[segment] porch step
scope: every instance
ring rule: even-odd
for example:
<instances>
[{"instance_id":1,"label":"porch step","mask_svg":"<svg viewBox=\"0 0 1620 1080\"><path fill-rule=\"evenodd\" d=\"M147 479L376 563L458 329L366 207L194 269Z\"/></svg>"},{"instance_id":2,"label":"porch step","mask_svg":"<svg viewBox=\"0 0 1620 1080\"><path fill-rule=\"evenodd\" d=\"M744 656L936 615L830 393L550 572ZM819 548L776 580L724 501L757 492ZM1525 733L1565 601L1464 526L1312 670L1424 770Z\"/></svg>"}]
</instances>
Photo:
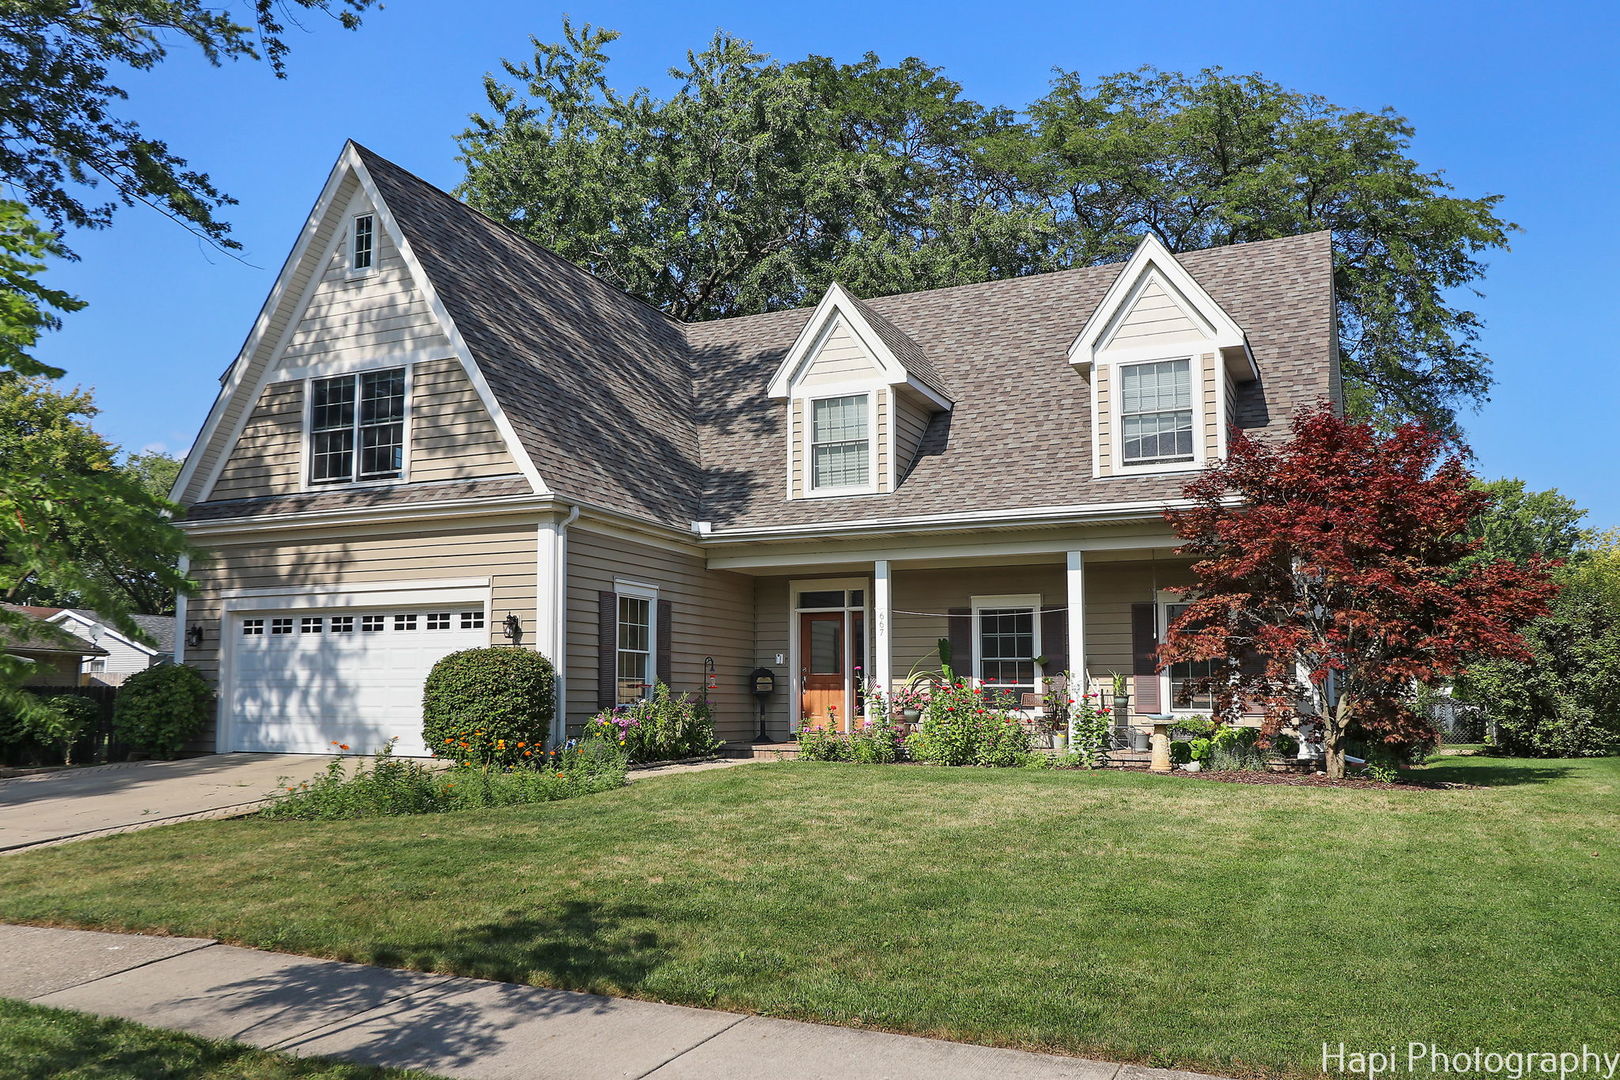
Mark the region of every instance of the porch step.
<instances>
[{"instance_id":1,"label":"porch step","mask_svg":"<svg viewBox=\"0 0 1620 1080\"><path fill-rule=\"evenodd\" d=\"M796 758L798 754L798 745L796 741L784 742L736 742L724 744L717 752L720 757L732 759L781 760Z\"/></svg>"},{"instance_id":2,"label":"porch step","mask_svg":"<svg viewBox=\"0 0 1620 1080\"><path fill-rule=\"evenodd\" d=\"M1126 750L1109 750L1106 755L1107 766L1117 768L1138 768L1145 769L1150 766L1152 756L1151 751Z\"/></svg>"}]
</instances>

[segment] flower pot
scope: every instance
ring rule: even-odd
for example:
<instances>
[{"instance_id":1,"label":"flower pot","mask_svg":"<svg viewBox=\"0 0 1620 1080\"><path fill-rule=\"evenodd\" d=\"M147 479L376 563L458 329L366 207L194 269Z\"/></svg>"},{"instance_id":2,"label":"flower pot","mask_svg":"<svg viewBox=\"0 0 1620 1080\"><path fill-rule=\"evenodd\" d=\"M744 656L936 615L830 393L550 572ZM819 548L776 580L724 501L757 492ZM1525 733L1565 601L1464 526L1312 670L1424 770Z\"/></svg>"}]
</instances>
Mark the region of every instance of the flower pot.
<instances>
[{"instance_id":1,"label":"flower pot","mask_svg":"<svg viewBox=\"0 0 1620 1080\"><path fill-rule=\"evenodd\" d=\"M1131 734L1131 743L1133 751L1147 751L1151 749L1151 737L1150 733L1144 730L1133 730Z\"/></svg>"},{"instance_id":2,"label":"flower pot","mask_svg":"<svg viewBox=\"0 0 1620 1080\"><path fill-rule=\"evenodd\" d=\"M1053 733L1052 742L1052 746L1054 751L1059 754L1067 754L1069 747L1069 734L1065 731L1057 731Z\"/></svg>"},{"instance_id":3,"label":"flower pot","mask_svg":"<svg viewBox=\"0 0 1620 1080\"><path fill-rule=\"evenodd\" d=\"M901 710L901 715L903 720L908 723L913 723L917 721L921 714L921 709L916 709L909 708Z\"/></svg>"},{"instance_id":4,"label":"flower pot","mask_svg":"<svg viewBox=\"0 0 1620 1080\"><path fill-rule=\"evenodd\" d=\"M1183 770L1192 773L1200 772L1202 768L1201 762L1194 760L1182 766Z\"/></svg>"}]
</instances>

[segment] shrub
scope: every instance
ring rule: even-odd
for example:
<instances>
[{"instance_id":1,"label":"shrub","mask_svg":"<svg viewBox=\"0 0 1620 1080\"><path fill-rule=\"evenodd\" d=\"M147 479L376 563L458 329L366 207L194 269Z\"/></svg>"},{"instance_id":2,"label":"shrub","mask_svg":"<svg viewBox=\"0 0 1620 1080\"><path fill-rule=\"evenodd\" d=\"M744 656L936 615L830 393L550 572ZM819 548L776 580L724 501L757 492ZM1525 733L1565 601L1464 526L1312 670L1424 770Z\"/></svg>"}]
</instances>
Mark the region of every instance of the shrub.
<instances>
[{"instance_id":1,"label":"shrub","mask_svg":"<svg viewBox=\"0 0 1620 1080\"><path fill-rule=\"evenodd\" d=\"M917 760L945 766L985 765L1010 766L1021 764L1030 747L1029 733L1007 708L1004 696L960 683L951 683L936 688L930 697L920 728L906 740L907 751Z\"/></svg>"},{"instance_id":2,"label":"shrub","mask_svg":"<svg viewBox=\"0 0 1620 1080\"><path fill-rule=\"evenodd\" d=\"M133 674L125 680L116 695L113 722L115 737L140 752L162 758L173 758L207 724L214 696L203 677L193 669L183 664L161 664Z\"/></svg>"},{"instance_id":3,"label":"shrub","mask_svg":"<svg viewBox=\"0 0 1620 1080\"><path fill-rule=\"evenodd\" d=\"M851 759L851 751L849 741L838 733L820 728L802 727L797 734L798 744L798 760L817 761L847 761Z\"/></svg>"},{"instance_id":4,"label":"shrub","mask_svg":"<svg viewBox=\"0 0 1620 1080\"><path fill-rule=\"evenodd\" d=\"M536 652L522 648L493 646L469 649L447 655L434 664L425 681L423 693L423 729L425 742L436 755L444 754L451 744L470 732L477 741L479 759L498 764L514 764L522 759L516 744L544 745L549 737L553 717L555 676L551 661ZM457 747L448 756L466 757Z\"/></svg>"},{"instance_id":5,"label":"shrub","mask_svg":"<svg viewBox=\"0 0 1620 1080\"><path fill-rule=\"evenodd\" d=\"M72 748L99 717L100 710L95 702L80 694L54 695L41 702L42 708L29 719L25 719L31 728L34 736L41 742L53 745L61 751L65 765L72 765Z\"/></svg>"},{"instance_id":6,"label":"shrub","mask_svg":"<svg viewBox=\"0 0 1620 1080\"><path fill-rule=\"evenodd\" d=\"M712 717L706 706L688 694L673 695L667 685L657 683L649 699L601 713L588 722L583 734L586 740L606 739L623 746L631 763L663 761L711 754L720 744L715 736Z\"/></svg>"},{"instance_id":7,"label":"shrub","mask_svg":"<svg viewBox=\"0 0 1620 1080\"><path fill-rule=\"evenodd\" d=\"M504 766L488 763L446 769L415 760L393 758L391 741L376 752L369 765L364 761L337 755L319 778L276 791L277 800L260 813L262 817L310 820L331 820L433 813L464 809L530 804L564 799L620 787L625 783L625 763L621 754L577 745L547 753L543 761Z\"/></svg>"},{"instance_id":8,"label":"shrub","mask_svg":"<svg viewBox=\"0 0 1620 1080\"><path fill-rule=\"evenodd\" d=\"M1271 737L1270 748L1273 754L1285 759L1294 759L1298 756L1300 745L1298 738L1290 733L1278 732Z\"/></svg>"},{"instance_id":9,"label":"shrub","mask_svg":"<svg viewBox=\"0 0 1620 1080\"><path fill-rule=\"evenodd\" d=\"M883 764L894 763L901 758L904 747L904 738L889 715L880 715L875 719L867 719L847 740L850 760L858 763L873 764Z\"/></svg>"}]
</instances>

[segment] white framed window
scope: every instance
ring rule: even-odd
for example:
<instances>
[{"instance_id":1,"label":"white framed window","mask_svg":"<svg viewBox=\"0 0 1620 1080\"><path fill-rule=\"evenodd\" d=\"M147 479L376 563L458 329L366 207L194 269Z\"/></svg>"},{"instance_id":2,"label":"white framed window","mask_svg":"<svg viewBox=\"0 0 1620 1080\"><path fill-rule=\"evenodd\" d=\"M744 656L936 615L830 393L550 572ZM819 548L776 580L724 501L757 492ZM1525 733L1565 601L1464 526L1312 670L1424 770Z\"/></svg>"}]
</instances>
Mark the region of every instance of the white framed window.
<instances>
[{"instance_id":1,"label":"white framed window","mask_svg":"<svg viewBox=\"0 0 1620 1080\"><path fill-rule=\"evenodd\" d=\"M652 587L617 581L615 589L617 603L615 635L616 704L628 704L649 699L656 679L655 655L657 608L657 590Z\"/></svg>"},{"instance_id":2,"label":"white framed window","mask_svg":"<svg viewBox=\"0 0 1620 1080\"><path fill-rule=\"evenodd\" d=\"M309 482L319 484L399 479L403 476L406 408L406 369L399 367L309 380Z\"/></svg>"},{"instance_id":3,"label":"white framed window","mask_svg":"<svg viewBox=\"0 0 1620 1080\"><path fill-rule=\"evenodd\" d=\"M984 686L1008 690L1018 694L1037 692L1040 685L1041 672L1038 660L1041 655L1040 626L1041 597L1036 594L972 596L973 634L973 676Z\"/></svg>"},{"instance_id":4,"label":"white framed window","mask_svg":"<svg viewBox=\"0 0 1620 1080\"><path fill-rule=\"evenodd\" d=\"M808 399L807 407L805 475L812 493L844 492L855 493L874 490L875 477L875 412L871 392Z\"/></svg>"},{"instance_id":5,"label":"white framed window","mask_svg":"<svg viewBox=\"0 0 1620 1080\"><path fill-rule=\"evenodd\" d=\"M361 621L361 629L362 633L382 632L386 630L386 616L379 614L375 615L363 615Z\"/></svg>"},{"instance_id":6,"label":"white framed window","mask_svg":"<svg viewBox=\"0 0 1620 1080\"><path fill-rule=\"evenodd\" d=\"M271 632L274 635L288 635L293 633L294 624L292 618L288 617L278 617L270 620Z\"/></svg>"},{"instance_id":7,"label":"white framed window","mask_svg":"<svg viewBox=\"0 0 1620 1080\"><path fill-rule=\"evenodd\" d=\"M352 220L350 235L348 267L351 274L362 274L372 269L375 256L375 219L373 213L357 214Z\"/></svg>"},{"instance_id":8,"label":"white framed window","mask_svg":"<svg viewBox=\"0 0 1620 1080\"><path fill-rule=\"evenodd\" d=\"M1125 466L1155 466L1195 462L1199 427L1194 410L1195 399L1191 358L1180 358L1122 364L1115 368L1118 382L1120 461Z\"/></svg>"},{"instance_id":9,"label":"white framed window","mask_svg":"<svg viewBox=\"0 0 1620 1080\"><path fill-rule=\"evenodd\" d=\"M426 618L426 628L431 631L436 630L449 630L451 626L451 615L447 613L427 613Z\"/></svg>"},{"instance_id":10,"label":"white framed window","mask_svg":"<svg viewBox=\"0 0 1620 1080\"><path fill-rule=\"evenodd\" d=\"M460 621L462 629L482 629L485 624L484 611L462 611Z\"/></svg>"},{"instance_id":11,"label":"white framed window","mask_svg":"<svg viewBox=\"0 0 1620 1080\"><path fill-rule=\"evenodd\" d=\"M330 631L333 633L354 633L355 621L353 616L332 616L330 622Z\"/></svg>"},{"instance_id":12,"label":"white framed window","mask_svg":"<svg viewBox=\"0 0 1620 1080\"><path fill-rule=\"evenodd\" d=\"M1168 666L1161 674L1161 699L1169 713L1209 714L1213 709L1213 694L1208 690L1188 694L1187 700L1183 701L1183 695L1190 685L1215 674L1219 666L1216 660L1182 661ZM1158 641L1166 640L1169 627L1189 605L1175 593L1161 593L1159 597L1159 614Z\"/></svg>"},{"instance_id":13,"label":"white framed window","mask_svg":"<svg viewBox=\"0 0 1620 1080\"><path fill-rule=\"evenodd\" d=\"M242 620L241 629L243 636L262 636L264 632L264 619L260 618L251 618Z\"/></svg>"},{"instance_id":14,"label":"white framed window","mask_svg":"<svg viewBox=\"0 0 1620 1080\"><path fill-rule=\"evenodd\" d=\"M88 666L89 673L105 673L107 669L107 662L105 658L96 658L89 661Z\"/></svg>"},{"instance_id":15,"label":"white framed window","mask_svg":"<svg viewBox=\"0 0 1620 1080\"><path fill-rule=\"evenodd\" d=\"M319 634L323 632L324 621L323 617L315 616L313 617L302 617L300 621L300 632L306 634Z\"/></svg>"}]
</instances>

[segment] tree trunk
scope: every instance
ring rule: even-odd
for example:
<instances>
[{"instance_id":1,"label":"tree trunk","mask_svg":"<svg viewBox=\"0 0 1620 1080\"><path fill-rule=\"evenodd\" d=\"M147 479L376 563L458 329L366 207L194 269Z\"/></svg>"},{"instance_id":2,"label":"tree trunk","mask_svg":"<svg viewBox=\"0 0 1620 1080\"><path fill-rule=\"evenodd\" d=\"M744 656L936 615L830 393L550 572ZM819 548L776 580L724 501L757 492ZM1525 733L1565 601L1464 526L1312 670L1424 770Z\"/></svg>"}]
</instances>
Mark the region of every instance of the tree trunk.
<instances>
[{"instance_id":1,"label":"tree trunk","mask_svg":"<svg viewBox=\"0 0 1620 1080\"><path fill-rule=\"evenodd\" d=\"M1345 742L1352 712L1349 697L1341 692L1339 701L1331 713L1324 711L1324 764L1326 776L1331 779L1342 779L1345 775Z\"/></svg>"}]
</instances>

